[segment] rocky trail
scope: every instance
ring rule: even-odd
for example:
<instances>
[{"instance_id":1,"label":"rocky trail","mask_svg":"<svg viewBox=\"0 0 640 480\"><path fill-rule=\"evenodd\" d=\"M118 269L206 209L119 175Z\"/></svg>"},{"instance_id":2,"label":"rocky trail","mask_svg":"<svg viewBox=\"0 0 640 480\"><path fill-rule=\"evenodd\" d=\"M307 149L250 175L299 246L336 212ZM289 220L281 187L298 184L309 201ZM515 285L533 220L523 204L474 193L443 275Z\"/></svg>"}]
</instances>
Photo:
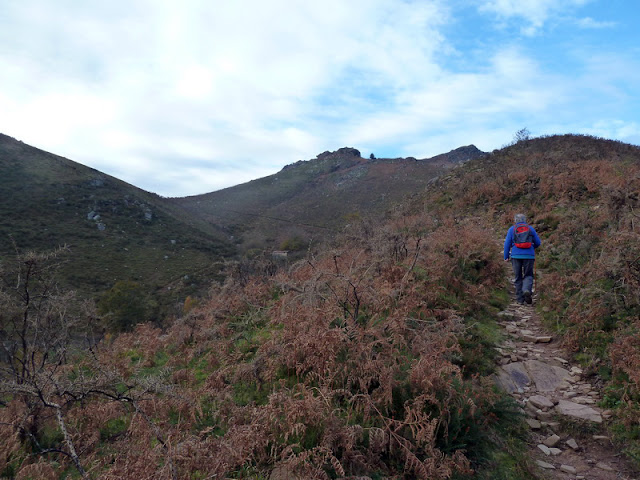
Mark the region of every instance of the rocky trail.
<instances>
[{"instance_id":1,"label":"rocky trail","mask_svg":"<svg viewBox=\"0 0 640 480\"><path fill-rule=\"evenodd\" d=\"M531 428L530 445L530 454L540 468L542 477L551 479L620 480L639 480L640 476L612 443L604 427L610 414L597 406L602 396L597 385L590 383L579 367L571 364L567 353L559 346L559 342L545 330L534 308L529 305L519 305L514 301L506 310L500 313L500 323L505 330L506 341L497 349L500 355L496 378L497 383L517 400L527 416L526 421Z\"/></svg>"}]
</instances>

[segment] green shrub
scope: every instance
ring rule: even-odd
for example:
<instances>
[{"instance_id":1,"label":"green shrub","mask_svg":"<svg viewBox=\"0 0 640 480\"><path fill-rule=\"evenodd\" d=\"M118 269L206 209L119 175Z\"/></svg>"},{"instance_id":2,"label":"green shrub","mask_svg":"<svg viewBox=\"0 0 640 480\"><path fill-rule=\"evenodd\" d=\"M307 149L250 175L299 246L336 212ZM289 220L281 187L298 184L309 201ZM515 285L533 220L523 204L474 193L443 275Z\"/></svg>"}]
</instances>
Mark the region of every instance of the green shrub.
<instances>
[{"instance_id":1,"label":"green shrub","mask_svg":"<svg viewBox=\"0 0 640 480\"><path fill-rule=\"evenodd\" d=\"M119 332L132 330L135 325L139 323L144 323L150 319L150 303L148 297L140 284L132 281L119 281L108 291L101 297L97 304L98 312L107 318L111 329Z\"/></svg>"}]
</instances>

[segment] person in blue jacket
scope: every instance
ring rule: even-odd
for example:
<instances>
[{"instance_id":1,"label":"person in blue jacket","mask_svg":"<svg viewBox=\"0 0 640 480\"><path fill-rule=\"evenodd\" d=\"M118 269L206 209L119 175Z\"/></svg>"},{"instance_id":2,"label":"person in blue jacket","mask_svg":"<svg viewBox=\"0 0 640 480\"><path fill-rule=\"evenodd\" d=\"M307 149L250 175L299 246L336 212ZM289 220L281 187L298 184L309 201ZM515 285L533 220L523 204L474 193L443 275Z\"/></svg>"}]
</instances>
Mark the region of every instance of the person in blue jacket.
<instances>
[{"instance_id":1,"label":"person in blue jacket","mask_svg":"<svg viewBox=\"0 0 640 480\"><path fill-rule=\"evenodd\" d=\"M541 241L534 228L528 225L524 214L516 214L514 218L514 226L511 226L506 236L504 246L504 261L511 261L515 278L516 299L519 304L532 304L532 296L535 254L535 250L540 246ZM519 246L515 246L517 242Z\"/></svg>"}]
</instances>

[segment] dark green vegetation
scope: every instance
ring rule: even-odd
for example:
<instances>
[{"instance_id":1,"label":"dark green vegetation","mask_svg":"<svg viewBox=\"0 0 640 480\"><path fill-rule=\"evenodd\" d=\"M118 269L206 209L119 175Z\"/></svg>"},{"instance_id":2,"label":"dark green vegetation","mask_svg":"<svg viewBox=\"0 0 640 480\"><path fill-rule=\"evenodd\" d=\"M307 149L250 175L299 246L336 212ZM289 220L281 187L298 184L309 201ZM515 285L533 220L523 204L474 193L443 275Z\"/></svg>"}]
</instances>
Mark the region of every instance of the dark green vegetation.
<instances>
[{"instance_id":1,"label":"dark green vegetation","mask_svg":"<svg viewBox=\"0 0 640 480\"><path fill-rule=\"evenodd\" d=\"M224 282L214 284L207 299L185 302L184 314L160 328L139 324L133 332L109 335L85 351L79 334L66 338L54 336L55 344L13 340L23 323L54 327L67 317L77 323L79 308L64 310L64 297L45 295L39 309L56 315L33 315L15 283L7 282L2 291L3 344L14 345L17 353L4 360L34 358L36 375L16 376L20 369L4 369L0 413L0 438L7 439L0 451L0 477L69 478L202 478L447 479L535 479L521 450L525 433L515 404L493 388L494 346L501 341L494 319L509 301L500 245L515 213L526 212L544 241L538 260L539 310L591 375L599 377L605 388L605 406L614 409L616 420L611 426L632 456L639 451L637 422L640 379L639 307L640 303L640 246L637 217L640 186L640 149L616 142L569 135L520 141L490 155L467 162L408 199L385 218L370 212L353 215L327 243L308 250L302 259L278 266L259 257L234 264ZM111 319L126 326L137 305L129 302L136 283L120 283L103 300L107 310L124 314ZM292 173L290 189L279 189L266 204L277 205L299 195L300 178ZM328 167L319 178L332 176L330 155L284 169ZM356 171L369 162L353 154L346 172ZM293 244L306 240L303 232L282 240ZM258 225L236 227L243 235ZM23 262L48 258L22 257Z\"/></svg>"},{"instance_id":2,"label":"dark green vegetation","mask_svg":"<svg viewBox=\"0 0 640 480\"><path fill-rule=\"evenodd\" d=\"M305 251L310 243L333 237L342 228L364 218L374 220L402 204L407 196L423 193L435 179L455 166L485 154L472 145L428 159L403 158L389 159L363 159L357 149L343 148L333 152L325 152L308 161L300 161L287 166L276 174L240 185L204 195L175 199L186 210L203 218L238 238L242 250L249 253L257 249Z\"/></svg>"},{"instance_id":3,"label":"dark green vegetation","mask_svg":"<svg viewBox=\"0 0 640 480\"><path fill-rule=\"evenodd\" d=\"M0 259L9 259L14 256L16 247L21 251L47 251L66 244L72 253L61 271L63 283L86 294L97 294L111 288L119 281L136 281L148 295L161 292L166 299L169 289L181 291L181 299L199 288L206 287L219 271L219 261L235 254L235 247L223 234L199 219L190 217L168 200L144 191L119 180L69 160L32 147L0 134Z\"/></svg>"}]
</instances>

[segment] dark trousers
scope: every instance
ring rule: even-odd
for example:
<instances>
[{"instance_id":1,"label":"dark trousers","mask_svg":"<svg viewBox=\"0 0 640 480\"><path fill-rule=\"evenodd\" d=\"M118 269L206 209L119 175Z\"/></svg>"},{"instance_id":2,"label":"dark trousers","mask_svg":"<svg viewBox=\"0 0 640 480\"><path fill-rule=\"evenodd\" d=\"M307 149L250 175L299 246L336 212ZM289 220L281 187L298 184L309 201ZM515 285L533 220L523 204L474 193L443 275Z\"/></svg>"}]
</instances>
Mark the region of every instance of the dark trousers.
<instances>
[{"instance_id":1,"label":"dark trousers","mask_svg":"<svg viewBox=\"0 0 640 480\"><path fill-rule=\"evenodd\" d=\"M533 283L534 259L525 259L513 258L511 259L514 275L514 280L516 292L516 300L521 303L524 302L524 297L523 292L528 291L532 293Z\"/></svg>"}]
</instances>

